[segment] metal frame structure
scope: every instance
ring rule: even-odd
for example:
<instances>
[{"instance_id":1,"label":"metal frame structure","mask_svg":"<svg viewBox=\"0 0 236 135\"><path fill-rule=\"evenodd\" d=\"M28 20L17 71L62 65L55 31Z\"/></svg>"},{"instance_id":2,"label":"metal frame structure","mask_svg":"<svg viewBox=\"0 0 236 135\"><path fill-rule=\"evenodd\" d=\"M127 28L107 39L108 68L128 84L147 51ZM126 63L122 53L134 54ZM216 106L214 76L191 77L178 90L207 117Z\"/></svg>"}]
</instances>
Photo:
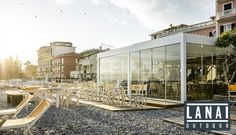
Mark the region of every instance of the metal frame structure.
<instances>
[{"instance_id":1,"label":"metal frame structure","mask_svg":"<svg viewBox=\"0 0 236 135\"><path fill-rule=\"evenodd\" d=\"M172 101L182 103L187 100L186 99L186 47L187 43L190 43L204 45L209 45L213 46L215 41L215 38L204 36L197 35L184 33L177 33L177 34L164 37L153 40L145 41L121 48L112 50L105 52L99 53L97 57L98 64L97 65L97 74L98 72L97 79L97 84L101 83L100 82L100 59L103 58L111 56L115 56L121 54L127 54L128 56L128 66L127 70L128 76L127 74L128 88L128 95L132 94L131 93L130 86L131 79L130 74L130 53L136 51L154 48L157 47L161 47L170 45L175 44L180 44L180 78L181 88L180 92L181 100L179 101ZM167 100L165 99L165 101L169 101Z\"/></svg>"}]
</instances>

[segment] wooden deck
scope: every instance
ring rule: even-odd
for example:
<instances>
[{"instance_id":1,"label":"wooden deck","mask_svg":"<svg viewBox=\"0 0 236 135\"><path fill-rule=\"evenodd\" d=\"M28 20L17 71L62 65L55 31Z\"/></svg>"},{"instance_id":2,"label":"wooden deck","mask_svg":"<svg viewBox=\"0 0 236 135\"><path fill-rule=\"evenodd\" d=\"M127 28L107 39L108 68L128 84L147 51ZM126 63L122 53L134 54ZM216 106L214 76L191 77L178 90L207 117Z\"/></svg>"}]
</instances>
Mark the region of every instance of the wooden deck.
<instances>
[{"instance_id":1,"label":"wooden deck","mask_svg":"<svg viewBox=\"0 0 236 135\"><path fill-rule=\"evenodd\" d=\"M117 106L104 104L101 102L89 101L83 100L78 101L81 103L87 104L101 108L111 111L128 111L143 110L149 110L162 109L161 107L149 106L144 107L142 108L138 107L122 106Z\"/></svg>"},{"instance_id":2,"label":"wooden deck","mask_svg":"<svg viewBox=\"0 0 236 135\"><path fill-rule=\"evenodd\" d=\"M230 131L216 131L212 130L208 132L211 133L223 135L235 135L236 133L236 125L232 125L231 123L231 126ZM164 121L169 122L180 125L180 126L184 126L184 118L182 117L173 117L171 118L163 118Z\"/></svg>"},{"instance_id":3,"label":"wooden deck","mask_svg":"<svg viewBox=\"0 0 236 135\"><path fill-rule=\"evenodd\" d=\"M236 125L231 125L230 130L231 131L210 131L210 133L218 134L223 135L235 135L236 133Z\"/></svg>"},{"instance_id":4,"label":"wooden deck","mask_svg":"<svg viewBox=\"0 0 236 135\"><path fill-rule=\"evenodd\" d=\"M232 120L236 121L236 115L235 114L231 114L230 116L231 120Z\"/></svg>"},{"instance_id":5,"label":"wooden deck","mask_svg":"<svg viewBox=\"0 0 236 135\"><path fill-rule=\"evenodd\" d=\"M156 100L148 99L147 101L147 105L152 106L161 107L167 109L168 108L172 108L182 106L184 105L181 103L172 102L166 101Z\"/></svg>"},{"instance_id":6,"label":"wooden deck","mask_svg":"<svg viewBox=\"0 0 236 135\"><path fill-rule=\"evenodd\" d=\"M174 117L170 118L163 118L164 121L176 124L183 126L184 126L184 118L182 117Z\"/></svg>"}]
</instances>

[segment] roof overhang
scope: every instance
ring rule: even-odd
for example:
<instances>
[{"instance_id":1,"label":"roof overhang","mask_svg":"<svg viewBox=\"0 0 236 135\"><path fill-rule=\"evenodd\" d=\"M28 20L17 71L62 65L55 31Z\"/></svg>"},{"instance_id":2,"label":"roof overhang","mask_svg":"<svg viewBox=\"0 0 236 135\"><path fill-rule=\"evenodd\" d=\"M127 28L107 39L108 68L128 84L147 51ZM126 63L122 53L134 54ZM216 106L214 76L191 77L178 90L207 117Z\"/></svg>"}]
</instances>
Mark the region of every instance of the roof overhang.
<instances>
[{"instance_id":1,"label":"roof overhang","mask_svg":"<svg viewBox=\"0 0 236 135\"><path fill-rule=\"evenodd\" d=\"M208 45L214 45L214 43L216 39L211 37L204 36L192 34L186 33L180 33L176 34L160 38L154 40L150 40L138 43L128 46L112 50L100 53L99 53L97 58L108 57L110 56L122 54L136 51L141 50L143 50L158 47L170 45L184 42L186 43L190 43Z\"/></svg>"}]
</instances>

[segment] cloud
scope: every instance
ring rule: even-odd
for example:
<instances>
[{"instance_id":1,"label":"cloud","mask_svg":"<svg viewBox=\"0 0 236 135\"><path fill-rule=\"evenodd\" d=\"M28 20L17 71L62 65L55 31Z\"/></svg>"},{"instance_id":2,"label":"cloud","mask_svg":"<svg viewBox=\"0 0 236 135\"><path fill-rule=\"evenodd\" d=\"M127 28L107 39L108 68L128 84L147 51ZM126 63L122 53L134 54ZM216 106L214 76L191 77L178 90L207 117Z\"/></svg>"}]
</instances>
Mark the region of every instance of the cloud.
<instances>
[{"instance_id":1,"label":"cloud","mask_svg":"<svg viewBox=\"0 0 236 135\"><path fill-rule=\"evenodd\" d=\"M109 20L109 21L122 25L127 25L127 20L126 22L123 18L125 17L121 15L116 15L106 14L103 16Z\"/></svg>"},{"instance_id":2,"label":"cloud","mask_svg":"<svg viewBox=\"0 0 236 135\"><path fill-rule=\"evenodd\" d=\"M72 4L78 0L49 0L56 3L57 5L62 6L68 5Z\"/></svg>"},{"instance_id":3,"label":"cloud","mask_svg":"<svg viewBox=\"0 0 236 135\"><path fill-rule=\"evenodd\" d=\"M189 24L196 23L203 21L208 21L210 16L214 14L214 10L215 4L213 0L179 0L124 0L91 0L93 4L102 5L109 5L108 4L120 9L122 11L120 12L125 12L136 19L138 21L145 27L151 29L162 29L169 26L171 24L177 25L181 23L185 23Z\"/></svg>"},{"instance_id":4,"label":"cloud","mask_svg":"<svg viewBox=\"0 0 236 135\"><path fill-rule=\"evenodd\" d=\"M149 29L153 30L157 30L167 28L171 24L175 25L182 24L191 24L209 20L210 16L214 15L215 11L215 1L211 0L155 0L90 0L91 4L102 6L106 6L110 11L107 13L105 13L105 17L110 21L123 25L126 25L132 18L139 22L140 24ZM71 4L80 0L49 0L54 2L58 5L63 6ZM125 14L130 17L121 17ZM119 9L118 11L113 8Z\"/></svg>"},{"instance_id":5,"label":"cloud","mask_svg":"<svg viewBox=\"0 0 236 135\"><path fill-rule=\"evenodd\" d=\"M105 0L90 0L91 2L92 3L98 5L107 5L109 3Z\"/></svg>"}]
</instances>

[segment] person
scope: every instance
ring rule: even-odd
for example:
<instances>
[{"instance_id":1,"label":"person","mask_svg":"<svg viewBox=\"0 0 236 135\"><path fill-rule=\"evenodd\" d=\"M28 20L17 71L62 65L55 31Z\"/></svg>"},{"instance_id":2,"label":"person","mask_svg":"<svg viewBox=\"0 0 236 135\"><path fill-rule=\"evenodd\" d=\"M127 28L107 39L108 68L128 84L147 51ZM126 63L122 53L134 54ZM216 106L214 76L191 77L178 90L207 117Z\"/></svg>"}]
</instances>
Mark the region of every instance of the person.
<instances>
[{"instance_id":1,"label":"person","mask_svg":"<svg viewBox=\"0 0 236 135\"><path fill-rule=\"evenodd\" d=\"M195 77L195 73L193 69L192 69L190 74L189 75L187 80L190 81L194 81Z\"/></svg>"}]
</instances>

